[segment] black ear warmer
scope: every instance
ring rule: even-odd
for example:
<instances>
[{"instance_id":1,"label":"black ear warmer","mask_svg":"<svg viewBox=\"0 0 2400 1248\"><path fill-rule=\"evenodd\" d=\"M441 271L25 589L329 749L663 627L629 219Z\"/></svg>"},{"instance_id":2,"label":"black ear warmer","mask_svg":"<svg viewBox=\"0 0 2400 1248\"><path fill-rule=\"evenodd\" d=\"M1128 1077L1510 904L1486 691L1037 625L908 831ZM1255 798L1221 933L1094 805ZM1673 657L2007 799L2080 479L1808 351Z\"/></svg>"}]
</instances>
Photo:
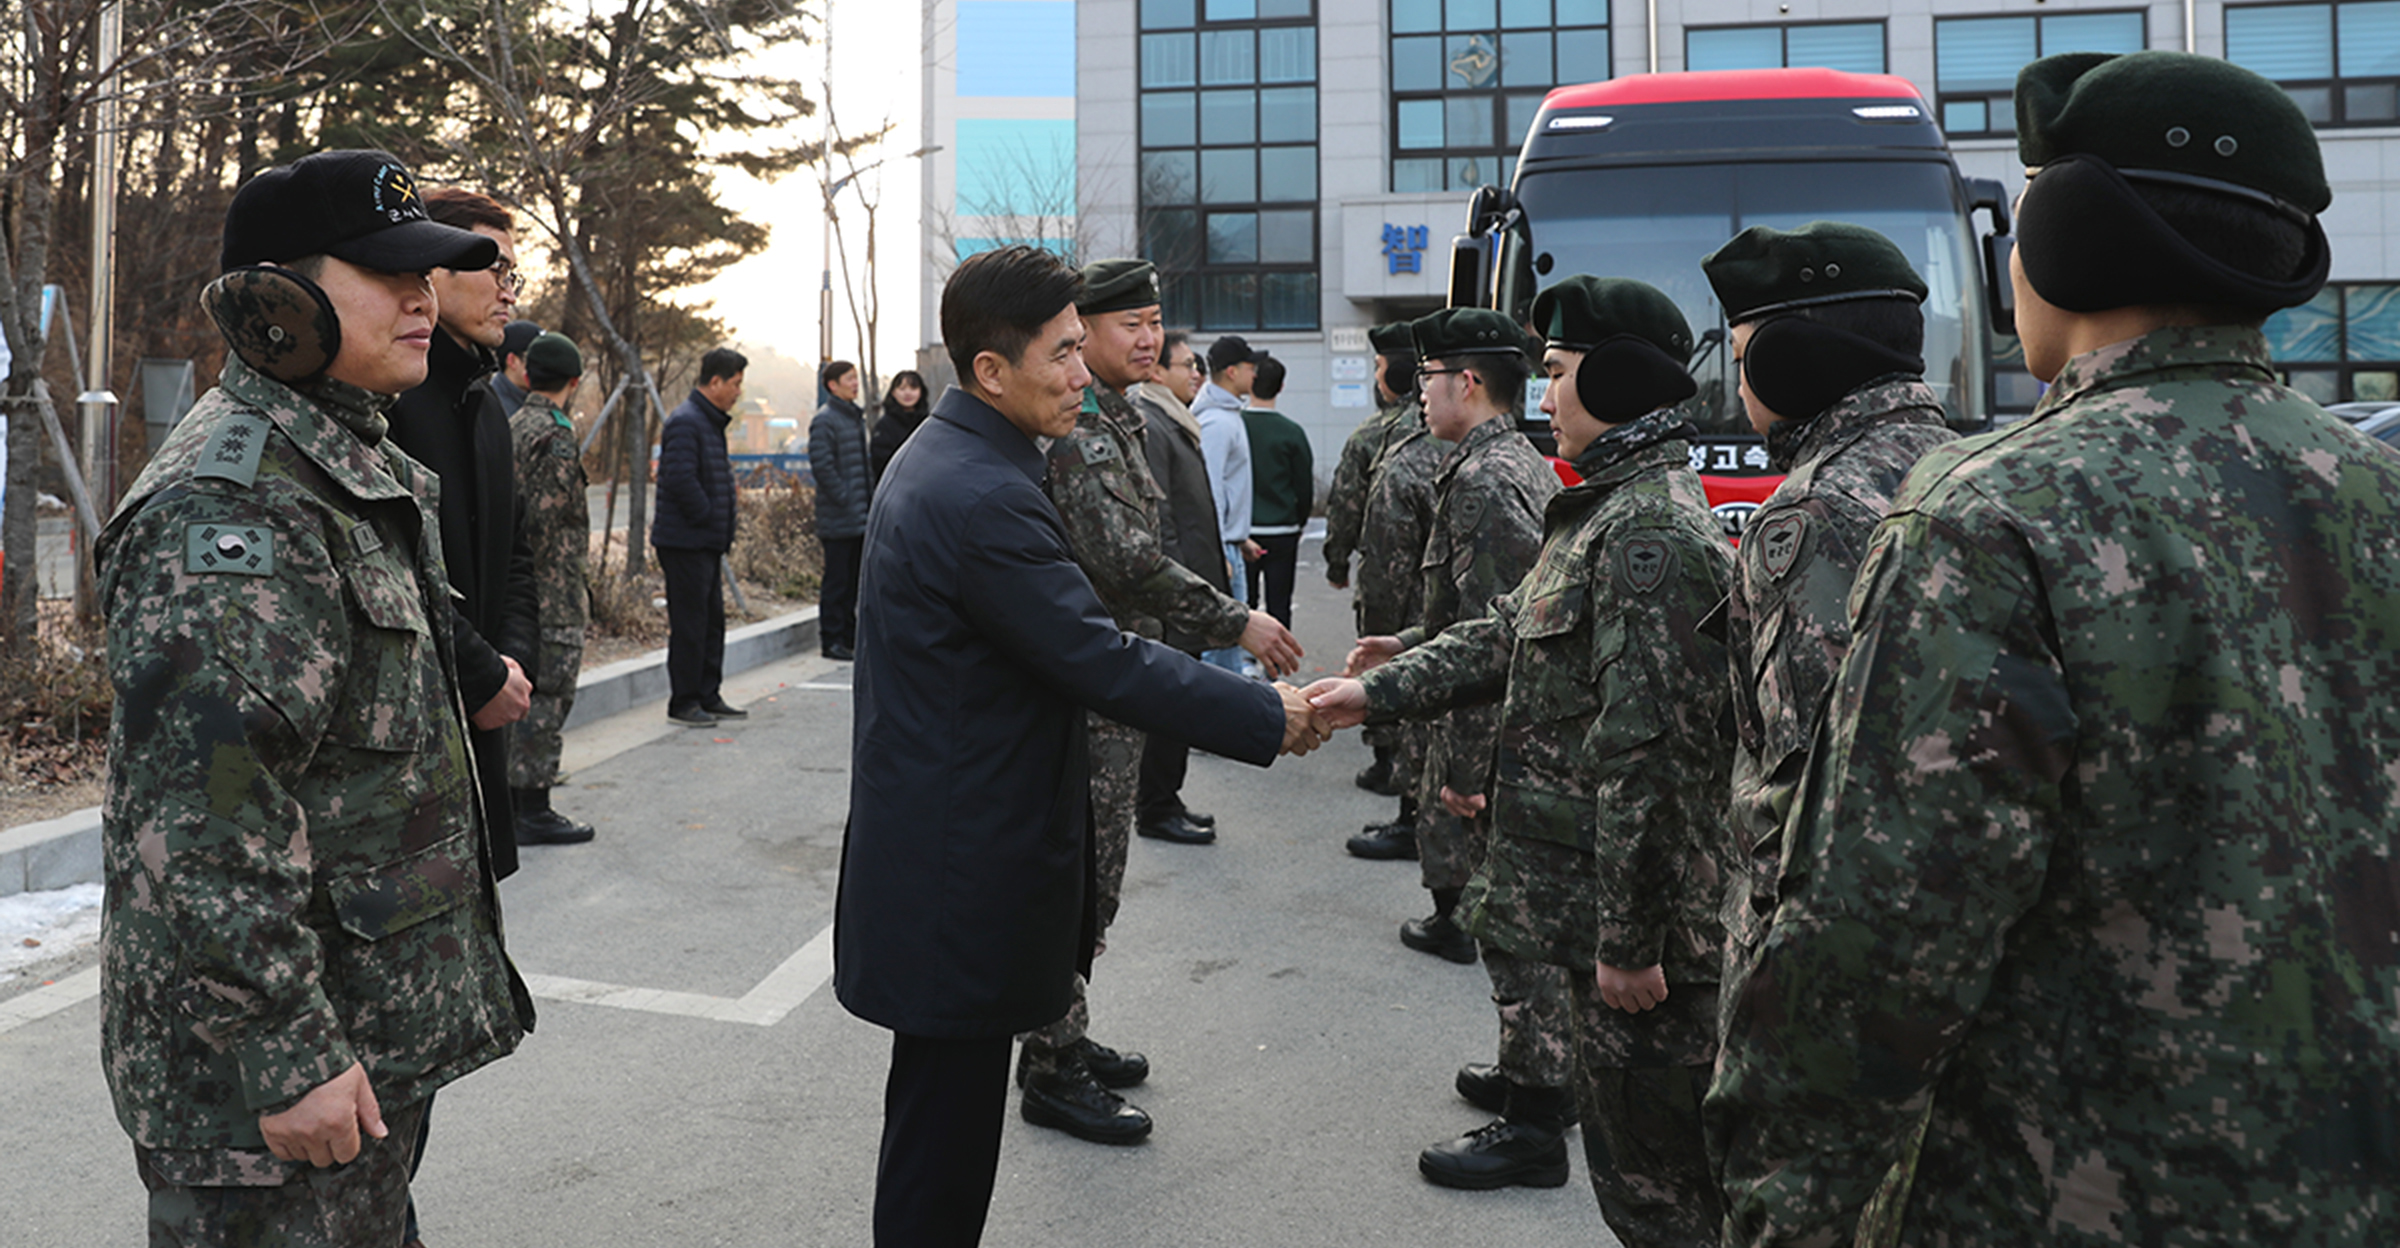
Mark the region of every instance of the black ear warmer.
<instances>
[{"instance_id":1,"label":"black ear warmer","mask_svg":"<svg viewBox=\"0 0 2400 1248\"><path fill-rule=\"evenodd\" d=\"M1585 353L1576 372L1576 393L1586 411L1605 424L1621 424L1692 397L1698 389L1682 363L1645 338L1631 334L1617 334L1605 339Z\"/></svg>"},{"instance_id":2,"label":"black ear warmer","mask_svg":"<svg viewBox=\"0 0 2400 1248\"><path fill-rule=\"evenodd\" d=\"M2249 309L2277 309L2306 303L2323 287L2330 270L2330 244L2318 220L2306 216L2308 252L2297 274L2282 282L2261 278L2233 267L2189 242L2149 205L2120 171L2100 158L2079 154L2060 158L2043 167L2026 185L2017 219L2018 253L2030 283L2046 301L2065 310L2086 313L2142 304L2217 304ZM2272 210L2262 196L2261 211Z\"/></svg>"},{"instance_id":3,"label":"black ear warmer","mask_svg":"<svg viewBox=\"0 0 2400 1248\"><path fill-rule=\"evenodd\" d=\"M301 387L321 379L340 351L340 322L327 294L313 281L294 270L269 266L247 266L227 271L202 291L201 302L234 353L256 371L287 385Z\"/></svg>"},{"instance_id":4,"label":"black ear warmer","mask_svg":"<svg viewBox=\"0 0 2400 1248\"><path fill-rule=\"evenodd\" d=\"M1742 369L1752 392L1775 414L1794 421L1812 420L1849 393L1876 379L1895 374L1922 374L1924 366L1921 356L1909 355L1855 333L1791 314L1767 319L1753 331L1743 355Z\"/></svg>"}]
</instances>

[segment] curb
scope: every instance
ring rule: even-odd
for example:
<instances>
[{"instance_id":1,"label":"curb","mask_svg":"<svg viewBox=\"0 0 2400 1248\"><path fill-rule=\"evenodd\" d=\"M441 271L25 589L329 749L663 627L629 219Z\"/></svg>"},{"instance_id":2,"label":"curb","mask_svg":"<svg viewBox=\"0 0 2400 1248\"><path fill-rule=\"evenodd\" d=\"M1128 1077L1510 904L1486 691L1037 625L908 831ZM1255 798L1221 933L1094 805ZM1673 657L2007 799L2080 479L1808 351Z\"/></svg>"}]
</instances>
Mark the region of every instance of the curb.
<instances>
[{"instance_id":1,"label":"curb","mask_svg":"<svg viewBox=\"0 0 2400 1248\"><path fill-rule=\"evenodd\" d=\"M94 806L52 819L0 829L0 896L57 889L102 879L101 808ZM663 648L581 674L576 702L563 727L569 731L668 696ZM727 676L759 667L813 647L818 637L818 608L814 607L727 631L723 669Z\"/></svg>"}]
</instances>

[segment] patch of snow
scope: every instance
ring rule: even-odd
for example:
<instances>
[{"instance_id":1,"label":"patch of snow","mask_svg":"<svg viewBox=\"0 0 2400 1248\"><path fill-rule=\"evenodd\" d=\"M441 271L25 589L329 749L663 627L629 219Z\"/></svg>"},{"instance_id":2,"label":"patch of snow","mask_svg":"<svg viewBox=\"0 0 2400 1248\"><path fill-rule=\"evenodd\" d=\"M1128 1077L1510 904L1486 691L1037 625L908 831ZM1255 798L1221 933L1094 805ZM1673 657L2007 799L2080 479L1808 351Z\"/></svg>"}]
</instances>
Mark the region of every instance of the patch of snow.
<instances>
[{"instance_id":1,"label":"patch of snow","mask_svg":"<svg viewBox=\"0 0 2400 1248\"><path fill-rule=\"evenodd\" d=\"M13 978L18 970L31 964L56 958L97 942L100 932L103 887L96 882L54 890L22 893L0 897L0 980Z\"/></svg>"}]
</instances>

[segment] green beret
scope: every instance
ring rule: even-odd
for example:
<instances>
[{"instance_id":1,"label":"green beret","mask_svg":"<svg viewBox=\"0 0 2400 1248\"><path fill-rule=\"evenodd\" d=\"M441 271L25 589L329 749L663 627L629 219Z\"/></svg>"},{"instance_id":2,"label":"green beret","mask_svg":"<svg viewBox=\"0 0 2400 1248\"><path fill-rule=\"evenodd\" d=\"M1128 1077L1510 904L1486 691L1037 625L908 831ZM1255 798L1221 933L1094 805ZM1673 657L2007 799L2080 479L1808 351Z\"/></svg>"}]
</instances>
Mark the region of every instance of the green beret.
<instances>
[{"instance_id":1,"label":"green beret","mask_svg":"<svg viewBox=\"0 0 2400 1248\"><path fill-rule=\"evenodd\" d=\"M523 353L528 374L538 373L547 377L566 378L580 377L584 370L582 355L573 341L555 332L544 332L535 337Z\"/></svg>"},{"instance_id":2,"label":"green beret","mask_svg":"<svg viewBox=\"0 0 2400 1248\"><path fill-rule=\"evenodd\" d=\"M1370 346L1376 354L1383 355L1412 353L1414 348L1410 321L1396 321L1375 326L1370 329L1368 335Z\"/></svg>"},{"instance_id":3,"label":"green beret","mask_svg":"<svg viewBox=\"0 0 2400 1248\"><path fill-rule=\"evenodd\" d=\"M1731 325L1792 308L1858 299L1904 297L1922 303L1929 290L1898 247L1884 235L1856 224L1819 220L1788 232L1761 225L1747 229L1702 260L1702 267Z\"/></svg>"},{"instance_id":4,"label":"green beret","mask_svg":"<svg viewBox=\"0 0 2400 1248\"><path fill-rule=\"evenodd\" d=\"M1079 270L1084 287L1076 302L1077 313L1086 316L1156 306L1163 302L1158 277L1152 262L1136 259L1112 259L1095 262Z\"/></svg>"},{"instance_id":5,"label":"green beret","mask_svg":"<svg viewBox=\"0 0 2400 1248\"><path fill-rule=\"evenodd\" d=\"M1444 308L1412 322L1409 327L1416 352L1421 359L1433 360L1478 353L1524 353L1524 332L1505 315L1494 310L1470 307Z\"/></svg>"},{"instance_id":6,"label":"green beret","mask_svg":"<svg viewBox=\"0 0 2400 1248\"><path fill-rule=\"evenodd\" d=\"M2332 200L2314 128L2286 90L2258 74L2214 57L2155 50L2120 55L2069 53L2036 60L2020 71L2015 96L2020 157L2031 170L2078 153L2098 157L2130 177L2272 196L2306 214L2322 213Z\"/></svg>"},{"instance_id":7,"label":"green beret","mask_svg":"<svg viewBox=\"0 0 2400 1248\"><path fill-rule=\"evenodd\" d=\"M1542 291L1534 301L1534 325L1550 345L1586 353L1610 338L1629 334L1651 343L1679 364L1689 362L1694 343L1686 318L1670 297L1652 285L1632 279L1574 275Z\"/></svg>"}]
</instances>

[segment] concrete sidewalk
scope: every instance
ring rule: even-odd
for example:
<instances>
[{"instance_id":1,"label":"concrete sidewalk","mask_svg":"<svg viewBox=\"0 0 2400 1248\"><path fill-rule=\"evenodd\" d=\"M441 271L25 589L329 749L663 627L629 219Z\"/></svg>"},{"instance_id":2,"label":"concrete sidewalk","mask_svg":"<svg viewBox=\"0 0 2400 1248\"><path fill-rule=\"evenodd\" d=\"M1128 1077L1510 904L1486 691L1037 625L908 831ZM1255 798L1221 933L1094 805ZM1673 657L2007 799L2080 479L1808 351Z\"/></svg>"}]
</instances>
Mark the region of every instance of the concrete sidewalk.
<instances>
[{"instance_id":1,"label":"concrete sidewalk","mask_svg":"<svg viewBox=\"0 0 2400 1248\"><path fill-rule=\"evenodd\" d=\"M101 808L94 806L56 818L0 830L0 896L62 888L101 880ZM570 730L668 696L663 648L581 674L576 701L565 727ZM723 670L728 677L812 648L818 637L818 609L814 606L727 632Z\"/></svg>"}]
</instances>

